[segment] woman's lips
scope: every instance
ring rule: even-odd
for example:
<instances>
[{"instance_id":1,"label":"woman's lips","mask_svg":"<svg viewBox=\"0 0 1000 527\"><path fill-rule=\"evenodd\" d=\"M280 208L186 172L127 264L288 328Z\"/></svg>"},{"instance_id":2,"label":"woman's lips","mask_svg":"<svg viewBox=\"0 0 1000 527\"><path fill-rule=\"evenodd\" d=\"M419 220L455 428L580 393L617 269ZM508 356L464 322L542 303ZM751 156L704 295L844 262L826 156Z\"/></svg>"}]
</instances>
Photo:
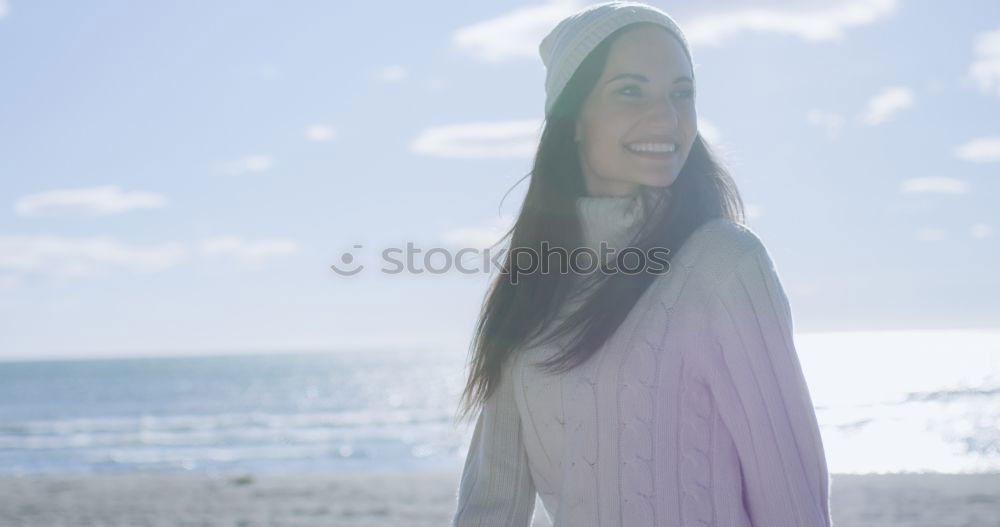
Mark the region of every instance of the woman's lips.
<instances>
[{"instance_id":1,"label":"woman's lips","mask_svg":"<svg viewBox=\"0 0 1000 527\"><path fill-rule=\"evenodd\" d=\"M676 150L672 151L638 151L625 147L626 151L642 158L648 159L665 161L674 159L677 153Z\"/></svg>"}]
</instances>

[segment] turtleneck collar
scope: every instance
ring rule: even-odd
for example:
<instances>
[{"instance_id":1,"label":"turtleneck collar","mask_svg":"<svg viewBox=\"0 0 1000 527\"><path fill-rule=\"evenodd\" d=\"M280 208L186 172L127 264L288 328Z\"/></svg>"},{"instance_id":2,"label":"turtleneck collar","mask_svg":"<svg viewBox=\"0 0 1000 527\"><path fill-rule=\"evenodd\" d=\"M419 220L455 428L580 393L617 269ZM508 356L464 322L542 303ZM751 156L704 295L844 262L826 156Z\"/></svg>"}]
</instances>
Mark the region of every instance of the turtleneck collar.
<instances>
[{"instance_id":1,"label":"turtleneck collar","mask_svg":"<svg viewBox=\"0 0 1000 527\"><path fill-rule=\"evenodd\" d=\"M600 244L605 241L609 248L618 250L624 248L638 231L649 205L640 193L625 195L590 195L577 197L575 204L578 217L582 227L583 245L600 254Z\"/></svg>"}]
</instances>

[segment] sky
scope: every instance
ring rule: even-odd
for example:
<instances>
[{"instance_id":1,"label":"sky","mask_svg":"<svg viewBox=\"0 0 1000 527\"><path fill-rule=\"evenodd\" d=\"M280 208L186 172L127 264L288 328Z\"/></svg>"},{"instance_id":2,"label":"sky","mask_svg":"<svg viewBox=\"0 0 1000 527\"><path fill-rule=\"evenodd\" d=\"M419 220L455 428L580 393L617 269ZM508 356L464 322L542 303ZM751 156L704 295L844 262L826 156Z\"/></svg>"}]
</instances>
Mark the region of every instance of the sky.
<instances>
[{"instance_id":1,"label":"sky","mask_svg":"<svg viewBox=\"0 0 1000 527\"><path fill-rule=\"evenodd\" d=\"M536 46L558 21L587 4L573 1L405 2L87 2L0 0L0 360L351 349L466 353L489 278L481 260L467 264L477 272L383 274L383 248L482 248L497 241L519 208L542 122L545 72ZM670 13L687 34L696 66L698 129L721 152L751 213L747 225L764 240L790 299L796 334L869 331L1000 330L1000 279L992 264L1000 260L1000 4L991 0L871 0L797 1L648 2ZM347 255L364 269L350 277L331 271Z\"/></svg>"}]
</instances>

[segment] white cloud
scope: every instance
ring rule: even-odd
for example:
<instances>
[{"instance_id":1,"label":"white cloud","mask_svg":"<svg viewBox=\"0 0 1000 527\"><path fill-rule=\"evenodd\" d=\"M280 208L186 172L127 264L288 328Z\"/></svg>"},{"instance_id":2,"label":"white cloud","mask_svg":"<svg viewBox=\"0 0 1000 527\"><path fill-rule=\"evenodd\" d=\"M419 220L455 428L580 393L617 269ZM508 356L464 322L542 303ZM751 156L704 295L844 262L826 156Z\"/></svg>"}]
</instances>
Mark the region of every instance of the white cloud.
<instances>
[{"instance_id":1,"label":"white cloud","mask_svg":"<svg viewBox=\"0 0 1000 527\"><path fill-rule=\"evenodd\" d=\"M223 236L206 239L196 245L197 253L188 243L174 242L141 245L127 243L106 235L74 238L50 235L0 235L0 288L15 287L26 277L35 276L57 279L71 279L103 275L124 270L143 274L165 271L188 261L193 256L201 255L207 257L222 255L233 257L252 268L272 257L297 252L299 248L296 242L282 239L248 240L233 236Z\"/></svg>"},{"instance_id":2,"label":"white cloud","mask_svg":"<svg viewBox=\"0 0 1000 527\"><path fill-rule=\"evenodd\" d=\"M28 217L79 216L97 216L123 213L133 209L154 208L162 208L168 202L163 195L151 192L137 191L126 192L116 185L105 185L89 188L53 190L22 197L15 202L14 209L17 215Z\"/></svg>"},{"instance_id":3,"label":"white cloud","mask_svg":"<svg viewBox=\"0 0 1000 527\"><path fill-rule=\"evenodd\" d=\"M990 236L992 232L991 228L988 224L982 223L973 225L970 229L970 233L972 237L977 238L985 238Z\"/></svg>"},{"instance_id":4,"label":"white cloud","mask_svg":"<svg viewBox=\"0 0 1000 527\"><path fill-rule=\"evenodd\" d=\"M397 82L403 80L407 75L407 71L403 66L397 65L391 65L383 68L378 72L377 77L381 80L387 82Z\"/></svg>"},{"instance_id":5,"label":"white cloud","mask_svg":"<svg viewBox=\"0 0 1000 527\"><path fill-rule=\"evenodd\" d=\"M952 177L936 176L927 176L907 179L901 182L900 187L901 192L906 193L940 193L963 194L968 192L968 185L963 181Z\"/></svg>"},{"instance_id":6,"label":"white cloud","mask_svg":"<svg viewBox=\"0 0 1000 527\"><path fill-rule=\"evenodd\" d=\"M728 7L683 21L681 25L691 46L722 44L725 40L744 32L758 32L784 34L810 41L837 41L843 39L846 31L852 28L873 24L894 14L900 5L898 0L843 0L834 2L823 2L818 9L815 2L807 7L772 6ZM538 47L542 39L563 19L584 7L586 3L578 0L550 0L542 4L517 8L497 17L460 28L452 36L453 46L480 61L491 63L514 59L538 58Z\"/></svg>"},{"instance_id":7,"label":"white cloud","mask_svg":"<svg viewBox=\"0 0 1000 527\"><path fill-rule=\"evenodd\" d=\"M431 127L422 131L411 143L409 147L410 151L417 154L443 158L466 159L531 157L537 148L541 124L540 119L487 122L478 122Z\"/></svg>"},{"instance_id":8,"label":"white cloud","mask_svg":"<svg viewBox=\"0 0 1000 527\"><path fill-rule=\"evenodd\" d=\"M9 8L7 4L6 0L0 0L0 18L4 17L9 11Z\"/></svg>"},{"instance_id":9,"label":"white cloud","mask_svg":"<svg viewBox=\"0 0 1000 527\"><path fill-rule=\"evenodd\" d=\"M825 129L829 138L835 140L838 136L840 130L843 126L845 119L841 114L818 109L812 109L807 112L806 119L809 124L815 126Z\"/></svg>"},{"instance_id":10,"label":"white cloud","mask_svg":"<svg viewBox=\"0 0 1000 527\"><path fill-rule=\"evenodd\" d=\"M274 164L272 157L265 155L251 155L238 160L233 161L227 164L227 171L229 174L236 175L248 172L261 172L269 170Z\"/></svg>"},{"instance_id":11,"label":"white cloud","mask_svg":"<svg viewBox=\"0 0 1000 527\"><path fill-rule=\"evenodd\" d=\"M110 270L123 269L141 273L158 272L172 267L183 261L188 254L183 244L172 242L144 246L127 244L105 235L77 238L43 235L1 235L0 240L0 273L7 275L43 275L55 277L75 277L99 274Z\"/></svg>"},{"instance_id":12,"label":"white cloud","mask_svg":"<svg viewBox=\"0 0 1000 527\"><path fill-rule=\"evenodd\" d=\"M752 7L723 10L698 17L681 26L691 45L720 45L728 38L743 32L762 32L784 34L810 41L835 41L842 40L847 29L872 24L893 14L898 8L897 0L852 0L837 2L823 2L821 8Z\"/></svg>"},{"instance_id":13,"label":"white cloud","mask_svg":"<svg viewBox=\"0 0 1000 527\"><path fill-rule=\"evenodd\" d=\"M821 9L811 6L804 8L782 6L768 7L763 6L723 8L711 13L695 17L681 24L691 46L722 44L726 39L744 32L764 32L790 35L809 41L834 41L842 39L848 29L875 23L896 13L899 4L898 0L850 0L835 2L823 2ZM453 46L481 61L491 63L520 58L538 58L538 47L544 36L564 18L584 7L585 2L572 0L551 0L543 4L517 8L497 17L460 28L452 35Z\"/></svg>"},{"instance_id":14,"label":"white cloud","mask_svg":"<svg viewBox=\"0 0 1000 527\"><path fill-rule=\"evenodd\" d=\"M582 6L581 2L572 0L551 0L543 4L517 8L501 16L457 29L452 36L452 42L455 47L479 60L490 63L519 58L538 57L538 46L547 33L561 20L579 10Z\"/></svg>"},{"instance_id":15,"label":"white cloud","mask_svg":"<svg viewBox=\"0 0 1000 527\"><path fill-rule=\"evenodd\" d=\"M270 257L292 254L299 250L299 246L295 241L284 239L247 240L237 236L220 236L203 240L199 244L199 248L202 254L213 256L230 256L252 265L258 265Z\"/></svg>"},{"instance_id":16,"label":"white cloud","mask_svg":"<svg viewBox=\"0 0 1000 527\"><path fill-rule=\"evenodd\" d=\"M859 117L860 121L868 125L877 125L889 121L896 113L913 105L914 98L912 93L908 88L902 87L890 87L884 89L869 100L867 108Z\"/></svg>"},{"instance_id":17,"label":"white cloud","mask_svg":"<svg viewBox=\"0 0 1000 527\"><path fill-rule=\"evenodd\" d=\"M924 241L931 242L944 240L946 237L946 230L939 228L919 228L914 233L914 238L919 241Z\"/></svg>"},{"instance_id":18,"label":"white cloud","mask_svg":"<svg viewBox=\"0 0 1000 527\"><path fill-rule=\"evenodd\" d=\"M953 150L953 154L959 159L974 162L996 162L1000 161L1000 136L992 136L973 139L966 143L957 147Z\"/></svg>"},{"instance_id":19,"label":"white cloud","mask_svg":"<svg viewBox=\"0 0 1000 527\"><path fill-rule=\"evenodd\" d=\"M320 124L315 124L306 128L305 133L306 138L311 141L322 142L334 139L337 135L337 131L333 128L329 126Z\"/></svg>"},{"instance_id":20,"label":"white cloud","mask_svg":"<svg viewBox=\"0 0 1000 527\"><path fill-rule=\"evenodd\" d=\"M1000 29L979 33L975 38L973 61L969 68L969 75L981 91L1000 97Z\"/></svg>"}]
</instances>

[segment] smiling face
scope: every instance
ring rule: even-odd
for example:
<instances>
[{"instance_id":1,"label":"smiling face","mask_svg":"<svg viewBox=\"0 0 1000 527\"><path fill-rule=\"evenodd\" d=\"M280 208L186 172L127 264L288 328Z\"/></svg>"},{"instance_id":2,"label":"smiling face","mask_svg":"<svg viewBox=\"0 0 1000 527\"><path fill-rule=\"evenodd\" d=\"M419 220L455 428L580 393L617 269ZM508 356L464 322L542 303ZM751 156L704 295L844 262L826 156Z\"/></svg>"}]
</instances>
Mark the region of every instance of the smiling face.
<instances>
[{"instance_id":1,"label":"smiling face","mask_svg":"<svg viewBox=\"0 0 1000 527\"><path fill-rule=\"evenodd\" d=\"M624 31L611 45L604 70L584 102L576 124L575 137L579 145L580 163L589 195L624 195L636 193L640 185L663 187L671 185L680 173L697 133L693 77L690 63L680 43L663 27L642 25ZM676 150L669 152L671 143Z\"/></svg>"}]
</instances>

